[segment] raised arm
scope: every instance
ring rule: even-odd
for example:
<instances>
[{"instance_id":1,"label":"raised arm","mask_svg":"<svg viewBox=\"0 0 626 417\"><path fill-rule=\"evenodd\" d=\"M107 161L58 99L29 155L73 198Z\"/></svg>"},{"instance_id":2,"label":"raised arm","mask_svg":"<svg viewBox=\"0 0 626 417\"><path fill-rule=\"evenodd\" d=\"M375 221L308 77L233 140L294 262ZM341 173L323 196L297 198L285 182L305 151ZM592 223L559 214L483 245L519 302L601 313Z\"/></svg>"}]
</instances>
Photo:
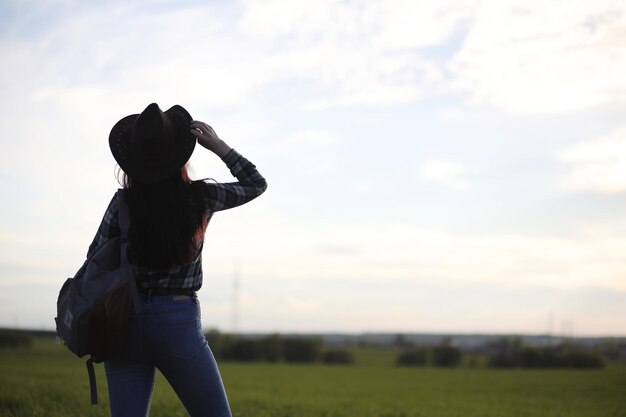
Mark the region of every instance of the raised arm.
<instances>
[{"instance_id":1,"label":"raised arm","mask_svg":"<svg viewBox=\"0 0 626 417\"><path fill-rule=\"evenodd\" d=\"M263 193L267 187L267 183L253 164L219 138L213 129L205 123L194 120L191 124L192 132L197 139L199 144L219 156L227 166L238 181L229 183L214 183L206 182L202 190L203 198L207 207L212 211L219 211L245 204Z\"/></svg>"}]
</instances>

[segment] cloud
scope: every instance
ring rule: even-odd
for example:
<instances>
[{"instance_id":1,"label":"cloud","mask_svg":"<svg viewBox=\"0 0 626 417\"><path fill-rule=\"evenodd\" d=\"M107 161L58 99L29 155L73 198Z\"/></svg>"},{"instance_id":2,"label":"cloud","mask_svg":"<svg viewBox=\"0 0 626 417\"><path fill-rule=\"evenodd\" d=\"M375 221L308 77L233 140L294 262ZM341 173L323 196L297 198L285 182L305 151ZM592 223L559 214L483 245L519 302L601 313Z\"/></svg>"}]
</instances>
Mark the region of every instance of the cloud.
<instances>
[{"instance_id":1,"label":"cloud","mask_svg":"<svg viewBox=\"0 0 626 417\"><path fill-rule=\"evenodd\" d=\"M306 110L359 106L378 107L409 103L444 94L462 94L470 105L497 107L515 113L549 113L573 110L610 103L623 102L626 87L621 74L626 73L626 53L621 42L626 32L626 12L612 1L574 2L565 9L558 3L505 1L448 1L428 2L400 1L311 1L294 3L286 0L244 1L232 6L217 5L181 6L146 3L125 4L113 2L101 7L73 7L66 5L35 32L31 22L51 10L42 2L20 12L0 40L3 65L0 69L0 89L4 95L50 101L65 99L75 89L99 88L111 98L102 104L143 102L147 96L210 108L238 107L274 101ZM296 90L288 88L291 82L303 87ZM282 97L274 95L287 88Z\"/></svg>"},{"instance_id":2,"label":"cloud","mask_svg":"<svg viewBox=\"0 0 626 417\"><path fill-rule=\"evenodd\" d=\"M315 86L315 95L306 99L305 108L316 109L340 106L385 106L412 102L443 94L461 94L469 105L495 107L512 113L543 114L572 111L600 105L625 102L626 85L621 74L626 73L626 52L621 41L626 34L626 9L611 0L596 2L573 1L564 9L560 3L548 3L540 1L522 2L516 0L419 2L405 1L384 2L374 1L337 2L329 0L294 4L285 0L275 0L264 2L243 2L239 31L258 40L258 46L266 50L268 73L305 80ZM457 51L451 43L460 34L462 38ZM440 49L439 57L431 51Z\"/></svg>"},{"instance_id":3,"label":"cloud","mask_svg":"<svg viewBox=\"0 0 626 417\"><path fill-rule=\"evenodd\" d=\"M467 18L471 11L469 7L472 1L447 0L435 2L415 2L408 0L389 1L385 2L369 0L340 2L332 0L317 0L303 1L296 4L287 0L277 0L261 1L250 0L241 2L243 13L239 25L240 30L251 35L275 42L283 40L314 43L323 42L327 40L337 41L344 46L360 37L371 42L370 47L375 49L401 50L428 47L442 43L454 33L460 20Z\"/></svg>"},{"instance_id":4,"label":"cloud","mask_svg":"<svg viewBox=\"0 0 626 417\"><path fill-rule=\"evenodd\" d=\"M609 194L620 193L626 191L626 127L612 131L607 135L579 143L558 153L556 158L569 167L570 173L561 182L565 188L577 190L585 190Z\"/></svg>"},{"instance_id":5,"label":"cloud","mask_svg":"<svg viewBox=\"0 0 626 417\"><path fill-rule=\"evenodd\" d=\"M305 129L293 133L291 137L291 141L300 145L305 145L317 148L327 148L335 145L342 141L341 136L333 132L314 129Z\"/></svg>"},{"instance_id":6,"label":"cloud","mask_svg":"<svg viewBox=\"0 0 626 417\"><path fill-rule=\"evenodd\" d=\"M626 85L621 74L626 73L626 52L621 41L626 33L626 10L613 1L587 2L574 0L565 10L560 3L548 3L540 1L522 2L516 0L420 2L404 1L387 2L371 1L336 2L332 0L294 4L285 0L263 2L243 2L240 32L259 40L257 45L266 50L268 73L305 80L315 86L315 94L307 99L305 108L316 109L340 106L385 106L412 102L443 94L461 94L471 106L495 107L512 113L531 114L547 114L577 110L607 104L624 102ZM460 34L462 38L457 51L450 42ZM439 49L439 57L430 53ZM279 22L272 18L281 15Z\"/></svg>"},{"instance_id":7,"label":"cloud","mask_svg":"<svg viewBox=\"0 0 626 417\"><path fill-rule=\"evenodd\" d=\"M440 159L428 159L421 168L420 173L421 178L438 183L457 190L465 190L469 189L470 185L469 181L462 176L467 173L466 172L465 168L460 164L451 161Z\"/></svg>"},{"instance_id":8,"label":"cloud","mask_svg":"<svg viewBox=\"0 0 626 417\"><path fill-rule=\"evenodd\" d=\"M276 141L270 146L265 148L263 152L274 158L284 161L286 167L290 166L295 175L303 175L309 177L314 177L333 172L339 167L340 156L335 148L343 142L342 136L333 131L318 129L300 129L287 134L284 138ZM294 155L297 155L297 160L294 160Z\"/></svg>"},{"instance_id":9,"label":"cloud","mask_svg":"<svg viewBox=\"0 0 626 417\"><path fill-rule=\"evenodd\" d=\"M279 230L273 230L271 225L259 225L246 244L255 249L241 255L247 271L260 279L275 278L295 280L310 279L322 281L338 279L357 285L362 281L384 282L388 280L405 280L416 285L432 283L453 286L473 284L511 286L537 285L552 288L577 288L593 286L626 291L626 265L623 261L623 254L626 249L626 239L621 231L614 231L610 234L592 234L587 230L576 231L571 236L492 233L462 234L433 229L416 225L393 222L337 228L315 221L308 224L283 225ZM222 217L218 228L214 226L211 242L206 241L207 255L212 259L229 259L241 244L241 238L228 235L229 224ZM230 273L230 265L206 262L204 271L211 277ZM272 239L272 235L279 235L281 239Z\"/></svg>"},{"instance_id":10,"label":"cloud","mask_svg":"<svg viewBox=\"0 0 626 417\"><path fill-rule=\"evenodd\" d=\"M462 18L468 14L467 10L455 6L454 2L413 2L409 1L387 2L365 1L352 2L316 1L295 3L283 0L261 2L251 1L242 3L242 19L238 22L240 32L257 43L258 47L264 50L266 58L260 63L265 73L298 80L304 80L312 85L314 92L311 97L305 97L304 108L317 110L336 106L372 106L377 107L413 102L423 97L431 80L441 79L440 70L420 54L417 50L442 44L454 34Z\"/></svg>"},{"instance_id":11,"label":"cloud","mask_svg":"<svg viewBox=\"0 0 626 417\"><path fill-rule=\"evenodd\" d=\"M565 8L561 2L498 0L482 2L476 7L461 49L447 66L451 77L449 90L468 94L468 101L470 105L496 107L513 113L534 114L546 114L577 110L612 103L624 103L626 95L626 83L623 76L626 71L626 48L622 45L626 33L626 8L613 1L571 1Z\"/></svg>"}]
</instances>

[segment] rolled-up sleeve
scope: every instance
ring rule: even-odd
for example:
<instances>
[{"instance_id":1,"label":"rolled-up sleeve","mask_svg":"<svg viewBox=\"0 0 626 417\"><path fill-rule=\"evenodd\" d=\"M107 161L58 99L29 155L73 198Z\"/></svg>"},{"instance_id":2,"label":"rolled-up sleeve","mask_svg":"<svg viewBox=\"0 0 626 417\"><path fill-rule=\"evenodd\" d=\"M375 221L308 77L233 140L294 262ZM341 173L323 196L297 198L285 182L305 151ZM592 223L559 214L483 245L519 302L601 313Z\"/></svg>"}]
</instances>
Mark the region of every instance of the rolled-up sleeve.
<instances>
[{"instance_id":1,"label":"rolled-up sleeve","mask_svg":"<svg viewBox=\"0 0 626 417\"><path fill-rule=\"evenodd\" d=\"M229 169L233 176L237 178L238 182L222 183L216 183L203 181L205 185L202 189L202 196L206 207L213 212L227 209L239 206L252 200L262 194L267 188L267 182L259 172L254 164L249 161L235 150L231 149L222 159Z\"/></svg>"}]
</instances>

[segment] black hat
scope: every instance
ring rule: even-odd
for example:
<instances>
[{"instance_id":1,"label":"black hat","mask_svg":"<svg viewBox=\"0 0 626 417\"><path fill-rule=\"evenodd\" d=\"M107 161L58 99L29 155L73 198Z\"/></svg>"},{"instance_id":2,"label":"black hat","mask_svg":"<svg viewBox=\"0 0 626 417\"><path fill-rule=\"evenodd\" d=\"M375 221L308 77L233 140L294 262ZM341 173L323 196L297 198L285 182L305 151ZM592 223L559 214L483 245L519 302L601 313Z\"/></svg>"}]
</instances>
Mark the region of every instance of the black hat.
<instances>
[{"instance_id":1,"label":"black hat","mask_svg":"<svg viewBox=\"0 0 626 417\"><path fill-rule=\"evenodd\" d=\"M112 154L123 171L133 179L146 183L154 183L159 182L177 173L186 163L192 155L197 140L190 132L191 115L182 107L176 104L164 113L156 103L152 103L140 114L135 114L124 117L113 126L109 138L109 143Z\"/></svg>"}]
</instances>

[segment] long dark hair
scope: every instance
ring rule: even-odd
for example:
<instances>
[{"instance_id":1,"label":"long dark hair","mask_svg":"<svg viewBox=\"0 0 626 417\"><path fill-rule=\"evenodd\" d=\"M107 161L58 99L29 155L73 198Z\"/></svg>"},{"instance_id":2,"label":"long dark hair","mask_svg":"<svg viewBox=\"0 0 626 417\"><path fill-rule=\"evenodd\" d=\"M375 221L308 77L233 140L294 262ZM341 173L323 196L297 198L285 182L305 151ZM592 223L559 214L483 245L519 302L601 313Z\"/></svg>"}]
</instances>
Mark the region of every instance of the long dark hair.
<instances>
[{"instance_id":1,"label":"long dark hair","mask_svg":"<svg viewBox=\"0 0 626 417\"><path fill-rule=\"evenodd\" d=\"M126 193L130 219L129 236L129 255L131 262L141 266L158 269L163 269L189 262L195 258L201 249L200 244L206 221L197 190L189 178L186 164L179 173L161 182L153 184L139 182L120 170L118 177L122 186L127 189Z\"/></svg>"}]
</instances>

